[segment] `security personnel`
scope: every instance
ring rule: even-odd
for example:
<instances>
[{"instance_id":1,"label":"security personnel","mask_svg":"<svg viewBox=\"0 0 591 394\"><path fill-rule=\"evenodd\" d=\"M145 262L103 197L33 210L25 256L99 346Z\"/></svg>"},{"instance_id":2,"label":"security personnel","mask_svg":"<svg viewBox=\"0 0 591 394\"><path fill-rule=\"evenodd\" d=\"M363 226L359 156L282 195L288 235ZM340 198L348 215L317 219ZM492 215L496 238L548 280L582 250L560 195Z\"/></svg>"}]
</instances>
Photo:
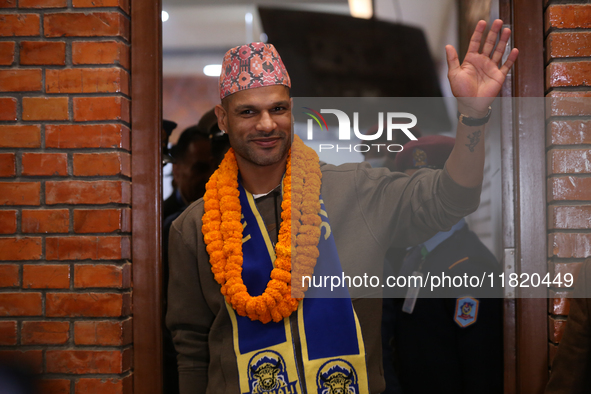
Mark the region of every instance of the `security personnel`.
<instances>
[{"instance_id":1,"label":"security personnel","mask_svg":"<svg viewBox=\"0 0 591 394\"><path fill-rule=\"evenodd\" d=\"M425 279L427 274L455 276L486 276L487 297L493 295L499 298L478 298L473 289L464 287L452 290L448 287L426 297L429 289L421 289L422 295L413 295L411 291L394 301L394 332L382 334L393 336L395 364L403 394L424 393L503 393L502 290L500 286L490 287L488 274L498 277L500 267L494 256L470 229L463 219L448 231L438 233L434 237L410 250L402 261L398 275L408 276L421 271ZM428 136L407 143L395 159L396 169L410 175L424 168L442 168L454 145L454 138L439 136Z\"/></svg>"}]
</instances>

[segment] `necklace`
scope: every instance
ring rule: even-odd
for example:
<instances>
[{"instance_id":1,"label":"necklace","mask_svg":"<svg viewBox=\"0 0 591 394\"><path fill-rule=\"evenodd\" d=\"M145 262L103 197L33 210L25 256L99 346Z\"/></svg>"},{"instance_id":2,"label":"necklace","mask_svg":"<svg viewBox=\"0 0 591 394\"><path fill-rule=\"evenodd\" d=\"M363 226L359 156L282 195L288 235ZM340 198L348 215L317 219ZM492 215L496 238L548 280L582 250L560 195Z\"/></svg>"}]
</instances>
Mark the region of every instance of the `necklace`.
<instances>
[{"instance_id":1,"label":"necklace","mask_svg":"<svg viewBox=\"0 0 591 394\"><path fill-rule=\"evenodd\" d=\"M299 137L295 136L288 158L284 180L284 192L282 204L281 222L278 241L275 247L276 260L265 290L260 296L252 297L242 280L242 270L243 258L242 249L243 227L241 223L241 209L238 186L238 167L234 151L230 149L219 167L207 183L204 199L204 210L202 231L207 248L215 280L221 285L221 292L228 302L239 315L266 323L273 321L278 322L295 311L307 288L302 286L302 276L312 276L319 253L317 247L320 235L320 197L321 175L317 153L305 145ZM292 275L294 287L292 290Z\"/></svg>"}]
</instances>

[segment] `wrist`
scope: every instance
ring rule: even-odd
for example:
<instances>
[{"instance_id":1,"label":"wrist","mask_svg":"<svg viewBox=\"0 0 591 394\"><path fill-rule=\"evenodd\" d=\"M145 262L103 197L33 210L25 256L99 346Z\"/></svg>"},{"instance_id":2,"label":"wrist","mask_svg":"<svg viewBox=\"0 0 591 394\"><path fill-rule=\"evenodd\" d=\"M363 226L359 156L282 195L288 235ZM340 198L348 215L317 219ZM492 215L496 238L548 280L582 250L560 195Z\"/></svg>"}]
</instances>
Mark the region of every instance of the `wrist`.
<instances>
[{"instance_id":1,"label":"wrist","mask_svg":"<svg viewBox=\"0 0 591 394\"><path fill-rule=\"evenodd\" d=\"M489 121L491 114L492 110L490 106L489 106L486 113L483 115L471 116L466 114L459 111L457 114L459 123L463 124L470 127L476 127L485 125ZM475 113L479 113L479 111L474 111Z\"/></svg>"},{"instance_id":2,"label":"wrist","mask_svg":"<svg viewBox=\"0 0 591 394\"><path fill-rule=\"evenodd\" d=\"M482 109L478 108L478 109L475 108L462 105L458 105L458 112L463 115L467 117L474 118L482 118L486 117L489 111L489 106L486 107Z\"/></svg>"}]
</instances>

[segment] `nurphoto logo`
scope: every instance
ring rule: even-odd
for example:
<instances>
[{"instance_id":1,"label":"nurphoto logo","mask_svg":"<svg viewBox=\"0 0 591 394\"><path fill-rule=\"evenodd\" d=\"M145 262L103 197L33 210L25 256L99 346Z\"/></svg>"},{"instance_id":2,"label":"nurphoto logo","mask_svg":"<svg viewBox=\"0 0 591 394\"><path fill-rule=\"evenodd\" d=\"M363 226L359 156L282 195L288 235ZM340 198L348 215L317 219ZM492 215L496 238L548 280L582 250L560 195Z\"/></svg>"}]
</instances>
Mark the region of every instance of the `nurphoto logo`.
<instances>
[{"instance_id":1,"label":"nurphoto logo","mask_svg":"<svg viewBox=\"0 0 591 394\"><path fill-rule=\"evenodd\" d=\"M351 121L348 115L343 111L336 109L320 109L320 112L308 107L301 107L307 110L303 112L310 117L307 121L307 140L310 141L314 140L314 122L317 124L321 132L329 131L328 125L322 114L332 114L336 116L338 123L338 137L339 141L350 141L352 137L351 130L358 139L364 141L374 141L380 139L385 131L388 141L393 141L393 130L400 130L411 140L418 140L409 130L418 124L416 116L411 113L405 112L386 112L386 122L384 122L384 112L378 112L377 132L370 134L366 134L359 131L359 112L353 112L353 127L351 127ZM326 150L342 150L353 151L362 153L367 152L374 147L379 152L381 148L391 152L399 152L403 150L402 144L375 144L362 143L353 145L351 144L343 146L338 144L319 144L319 151ZM402 120L407 120L407 122L399 122Z\"/></svg>"}]
</instances>

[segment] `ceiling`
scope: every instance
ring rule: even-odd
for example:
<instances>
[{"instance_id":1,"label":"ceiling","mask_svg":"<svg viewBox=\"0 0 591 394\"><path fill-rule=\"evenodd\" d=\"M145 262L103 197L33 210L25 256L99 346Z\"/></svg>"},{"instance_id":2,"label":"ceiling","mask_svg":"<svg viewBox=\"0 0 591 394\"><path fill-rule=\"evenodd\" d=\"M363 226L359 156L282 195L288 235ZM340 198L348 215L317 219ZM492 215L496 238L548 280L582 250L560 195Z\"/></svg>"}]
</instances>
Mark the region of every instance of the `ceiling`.
<instances>
[{"instance_id":1,"label":"ceiling","mask_svg":"<svg viewBox=\"0 0 591 394\"><path fill-rule=\"evenodd\" d=\"M301 0L297 1L261 0L254 2L250 0L230 0L222 2L215 0L163 0L163 9L169 13L170 19L163 23L163 31L164 75L172 75L202 73L203 67L208 64L219 64L223 55L227 49L251 41L261 41L263 33L257 11L257 6L262 5L329 13L349 14L348 0ZM375 14L377 19L402 23L419 27L424 30L431 53L437 63L444 59L444 44L455 44L457 32L456 0L374 0ZM247 26L245 19L247 12L253 15L252 26Z\"/></svg>"},{"instance_id":2,"label":"ceiling","mask_svg":"<svg viewBox=\"0 0 591 394\"><path fill-rule=\"evenodd\" d=\"M179 0L162 0L163 7L172 6L193 6L214 5L218 5L222 4L227 6L242 5L252 5L254 2L250 0ZM280 0L259 0L255 3L262 5L273 5L280 6L286 3L286 1ZM348 0L322 0L321 3L342 4L348 4ZM309 4L320 3L316 0L300 0L296 3L311 3Z\"/></svg>"}]
</instances>

